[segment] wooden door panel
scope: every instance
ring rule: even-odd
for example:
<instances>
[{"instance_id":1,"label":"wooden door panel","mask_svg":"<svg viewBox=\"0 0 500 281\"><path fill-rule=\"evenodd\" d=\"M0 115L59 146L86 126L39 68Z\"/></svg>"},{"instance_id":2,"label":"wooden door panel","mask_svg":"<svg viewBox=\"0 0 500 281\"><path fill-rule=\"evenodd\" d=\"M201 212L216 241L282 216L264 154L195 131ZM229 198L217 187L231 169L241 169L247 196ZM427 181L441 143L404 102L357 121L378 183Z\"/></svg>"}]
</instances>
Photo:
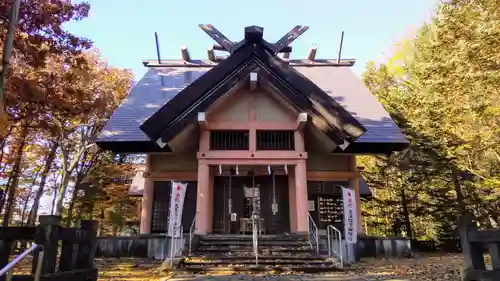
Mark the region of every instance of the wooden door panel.
<instances>
[{"instance_id":1,"label":"wooden door panel","mask_svg":"<svg viewBox=\"0 0 500 281\"><path fill-rule=\"evenodd\" d=\"M225 233L226 229L226 221L225 221L227 210L226 201L227 203L227 196L226 192L225 181L223 177L214 177L213 194L213 233Z\"/></svg>"},{"instance_id":2,"label":"wooden door panel","mask_svg":"<svg viewBox=\"0 0 500 281\"><path fill-rule=\"evenodd\" d=\"M188 184L185 196L183 211L182 218L182 224L184 232L189 232L192 223L196 214L197 188L197 181L191 181L186 183L188 183Z\"/></svg>"},{"instance_id":3,"label":"wooden door panel","mask_svg":"<svg viewBox=\"0 0 500 281\"><path fill-rule=\"evenodd\" d=\"M239 229L239 218L243 217L244 213L244 191L243 186L245 181L245 177L235 176L229 178L229 176L214 176L213 219L213 233L238 233ZM231 222L231 215L229 211L229 198L231 198L232 204L232 212L236 213L237 217L235 222Z\"/></svg>"},{"instance_id":4,"label":"wooden door panel","mask_svg":"<svg viewBox=\"0 0 500 281\"><path fill-rule=\"evenodd\" d=\"M256 182L260 185L261 215L264 219L264 224L266 228L266 232L272 234L278 234L290 231L289 220L289 209L288 186L288 176L275 176L275 196L278 207L276 214L273 214L272 206L273 200L273 181L272 176L258 176Z\"/></svg>"}]
</instances>

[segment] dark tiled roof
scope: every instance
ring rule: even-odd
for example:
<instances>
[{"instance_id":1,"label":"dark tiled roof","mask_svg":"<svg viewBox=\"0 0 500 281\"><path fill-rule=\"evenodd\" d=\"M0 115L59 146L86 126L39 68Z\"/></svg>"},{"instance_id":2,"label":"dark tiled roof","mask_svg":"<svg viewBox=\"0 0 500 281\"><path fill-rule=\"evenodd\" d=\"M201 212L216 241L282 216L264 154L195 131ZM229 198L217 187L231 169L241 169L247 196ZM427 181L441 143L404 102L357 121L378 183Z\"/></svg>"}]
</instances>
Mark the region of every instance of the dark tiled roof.
<instances>
[{"instance_id":1,"label":"dark tiled roof","mask_svg":"<svg viewBox=\"0 0 500 281\"><path fill-rule=\"evenodd\" d=\"M162 68L150 68L144 77L134 86L129 95L122 105L117 108L97 139L96 142L115 142L150 141L148 137L140 130L139 126L185 87L210 69L206 67L201 68L191 67L164 67ZM358 139L355 143L407 143L406 139L384 108L369 91L358 77L348 67L328 66L315 67L306 66L295 68L319 86L355 117L368 131Z\"/></svg>"},{"instance_id":2,"label":"dark tiled roof","mask_svg":"<svg viewBox=\"0 0 500 281\"><path fill-rule=\"evenodd\" d=\"M150 141L139 127L142 123L157 111L167 102L193 81L205 73L210 68L190 68L150 68L146 74L133 87L130 93L124 102L116 109L98 137L96 142L103 142Z\"/></svg>"},{"instance_id":3,"label":"dark tiled roof","mask_svg":"<svg viewBox=\"0 0 500 281\"><path fill-rule=\"evenodd\" d=\"M382 143L392 142L395 143L406 143L407 141L400 129L394 122L387 112L372 93L367 89L362 80L355 75L349 67L335 67L296 67L296 69L309 79L313 81L321 88L330 95L341 105L355 117L367 130L355 143L365 142Z\"/></svg>"}]
</instances>

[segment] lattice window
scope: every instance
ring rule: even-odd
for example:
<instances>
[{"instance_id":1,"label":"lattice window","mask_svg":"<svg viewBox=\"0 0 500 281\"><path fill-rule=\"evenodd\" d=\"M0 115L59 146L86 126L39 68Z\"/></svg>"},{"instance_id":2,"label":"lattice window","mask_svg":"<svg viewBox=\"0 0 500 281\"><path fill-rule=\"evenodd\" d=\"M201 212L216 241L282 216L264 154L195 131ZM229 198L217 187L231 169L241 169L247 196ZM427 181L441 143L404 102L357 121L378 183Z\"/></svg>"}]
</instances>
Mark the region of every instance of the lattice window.
<instances>
[{"instance_id":1,"label":"lattice window","mask_svg":"<svg viewBox=\"0 0 500 281\"><path fill-rule=\"evenodd\" d=\"M257 130L256 134L257 140L256 146L257 150L295 150L294 137L294 131L269 131Z\"/></svg>"},{"instance_id":2,"label":"lattice window","mask_svg":"<svg viewBox=\"0 0 500 281\"><path fill-rule=\"evenodd\" d=\"M154 183L153 194L152 214L151 221L151 233L167 233L171 189L171 181L158 181ZM184 201L182 217L182 224L184 232L188 232L196 212L197 185L197 181L189 181Z\"/></svg>"},{"instance_id":3,"label":"lattice window","mask_svg":"<svg viewBox=\"0 0 500 281\"><path fill-rule=\"evenodd\" d=\"M210 131L210 150L249 150L249 131L243 130L219 130L217 131Z\"/></svg>"},{"instance_id":4,"label":"lattice window","mask_svg":"<svg viewBox=\"0 0 500 281\"><path fill-rule=\"evenodd\" d=\"M153 193L154 193L152 210L151 227L151 233L164 233L167 231L168 221L169 208L170 198L170 186L171 182L169 181L167 182L155 182L154 189Z\"/></svg>"}]
</instances>

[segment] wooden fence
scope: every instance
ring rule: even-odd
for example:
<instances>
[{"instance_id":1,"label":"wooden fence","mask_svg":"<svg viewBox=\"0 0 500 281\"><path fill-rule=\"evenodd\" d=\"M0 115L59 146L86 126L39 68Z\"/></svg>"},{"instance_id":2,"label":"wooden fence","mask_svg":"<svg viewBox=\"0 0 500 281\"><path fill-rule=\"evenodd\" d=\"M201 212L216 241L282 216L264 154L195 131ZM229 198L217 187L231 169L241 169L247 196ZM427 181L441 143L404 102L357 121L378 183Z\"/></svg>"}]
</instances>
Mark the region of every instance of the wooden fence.
<instances>
[{"instance_id":1,"label":"wooden fence","mask_svg":"<svg viewBox=\"0 0 500 281\"><path fill-rule=\"evenodd\" d=\"M500 280L500 229L492 229L478 230L471 216L467 215L461 218L459 226L460 230L461 245L465 261L465 268L462 275L462 281ZM483 254L486 247L491 256L491 260L492 268L487 270Z\"/></svg>"},{"instance_id":2,"label":"wooden fence","mask_svg":"<svg viewBox=\"0 0 500 281\"><path fill-rule=\"evenodd\" d=\"M146 258L151 257L148 255L150 240L151 240L157 237L145 236L140 237L136 236L125 236L121 237L97 237L97 246L96 257L112 257L116 258L125 257L135 257ZM164 236L157 239L165 240Z\"/></svg>"},{"instance_id":3,"label":"wooden fence","mask_svg":"<svg viewBox=\"0 0 500 281\"><path fill-rule=\"evenodd\" d=\"M4 267L8 264L16 242L32 241L41 246L36 250L31 263L31 274L27 275L14 275L12 280L25 281L29 281L34 280L34 275L37 268L39 258L42 257L41 272L41 280L48 281L61 281L65 280L78 281L96 281L98 272L94 265L94 260L96 244L96 237L98 225L97 221L83 220L80 228L69 228L61 226L61 218L58 216L39 216L40 224L35 227L0 227L0 268ZM2 281L7 277L1 276L0 279ZM43 255L39 255L40 251L43 251Z\"/></svg>"},{"instance_id":4,"label":"wooden fence","mask_svg":"<svg viewBox=\"0 0 500 281\"><path fill-rule=\"evenodd\" d=\"M123 257L134 257L158 259L165 259L169 251L170 238L165 236L164 234L151 234L149 235L114 237L97 237L97 246L96 257L116 257L114 258ZM185 245L183 249L187 250L189 245L188 240L189 234L184 234Z\"/></svg>"}]
</instances>

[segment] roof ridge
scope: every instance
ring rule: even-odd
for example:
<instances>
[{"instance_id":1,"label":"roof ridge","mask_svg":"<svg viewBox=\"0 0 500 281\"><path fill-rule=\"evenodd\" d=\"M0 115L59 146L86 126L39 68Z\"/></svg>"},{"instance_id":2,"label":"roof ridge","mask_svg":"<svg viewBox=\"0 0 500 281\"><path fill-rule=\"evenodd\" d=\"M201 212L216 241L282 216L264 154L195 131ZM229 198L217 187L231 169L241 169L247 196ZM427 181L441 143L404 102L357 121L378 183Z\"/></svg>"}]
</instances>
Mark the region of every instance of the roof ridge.
<instances>
[{"instance_id":1,"label":"roof ridge","mask_svg":"<svg viewBox=\"0 0 500 281\"><path fill-rule=\"evenodd\" d=\"M164 60L159 61L155 59L148 60L142 60L143 65L149 68L164 67L213 67L219 64L223 59L217 61L205 60L202 59L198 60L190 60L188 61L176 59ZM342 59L339 61L336 59L317 59L313 60L303 59L291 59L282 61L287 62L291 66L298 66L319 67L328 66L347 67L352 67L355 63L355 59Z\"/></svg>"}]
</instances>

